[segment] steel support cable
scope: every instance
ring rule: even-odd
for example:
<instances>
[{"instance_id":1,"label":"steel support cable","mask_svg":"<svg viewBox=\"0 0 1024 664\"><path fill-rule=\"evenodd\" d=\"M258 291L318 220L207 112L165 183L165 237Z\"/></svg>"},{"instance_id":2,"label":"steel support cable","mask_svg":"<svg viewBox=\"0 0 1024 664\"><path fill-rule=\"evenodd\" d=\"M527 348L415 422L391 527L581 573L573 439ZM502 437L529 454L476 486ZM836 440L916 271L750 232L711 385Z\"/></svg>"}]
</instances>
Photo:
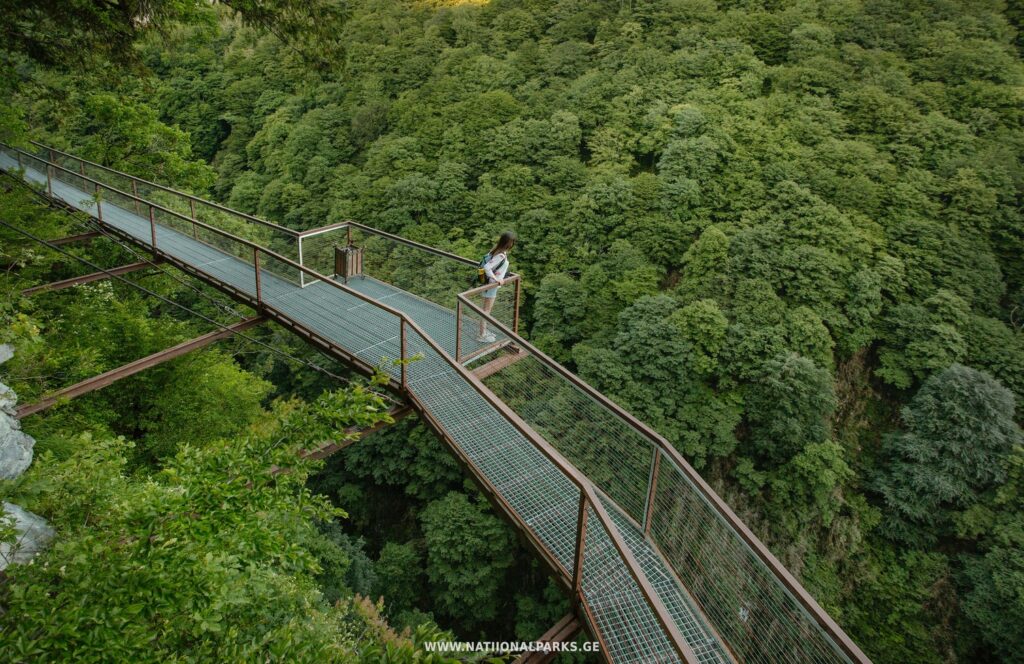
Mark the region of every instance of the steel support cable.
<instances>
[{"instance_id":1,"label":"steel support cable","mask_svg":"<svg viewBox=\"0 0 1024 664\"><path fill-rule=\"evenodd\" d=\"M247 316L206 293L201 289L162 267L152 259L141 253L119 238L105 230L102 224L87 214L78 210L66 210L71 218L78 222L78 225L98 232L103 236L119 245L142 262L146 262L158 271L191 290L201 297L207 300L225 312L242 320ZM48 197L37 191L26 181L22 179L16 179L17 182L39 197L53 205L56 199ZM4 172L10 178L10 173Z\"/></svg>"},{"instance_id":2,"label":"steel support cable","mask_svg":"<svg viewBox=\"0 0 1024 664\"><path fill-rule=\"evenodd\" d=\"M75 259L99 272L107 274L112 278L118 280L166 303L176 307L221 329L227 330L229 326L219 322L121 276L113 274L109 271L86 259L76 256L56 245L0 219L0 225L23 235L68 257ZM264 342L239 332L233 332L234 335L260 346L282 357L320 372L327 376L350 385L355 385L351 379L338 375L312 362L296 357L278 349ZM382 398L393 403L399 403L385 394L379 394Z\"/></svg>"}]
</instances>

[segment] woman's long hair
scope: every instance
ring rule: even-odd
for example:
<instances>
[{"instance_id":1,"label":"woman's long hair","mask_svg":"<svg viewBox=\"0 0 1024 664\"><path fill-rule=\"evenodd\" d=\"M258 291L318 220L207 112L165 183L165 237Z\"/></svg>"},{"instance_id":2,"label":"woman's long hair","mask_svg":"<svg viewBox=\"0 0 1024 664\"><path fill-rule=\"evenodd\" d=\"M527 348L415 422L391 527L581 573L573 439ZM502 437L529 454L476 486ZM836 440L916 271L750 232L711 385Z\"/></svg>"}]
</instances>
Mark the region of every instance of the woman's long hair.
<instances>
[{"instance_id":1,"label":"woman's long hair","mask_svg":"<svg viewBox=\"0 0 1024 664\"><path fill-rule=\"evenodd\" d=\"M504 231L501 235L491 251L491 256L497 255L499 253L506 252L512 248L516 241L516 235L511 231Z\"/></svg>"}]
</instances>

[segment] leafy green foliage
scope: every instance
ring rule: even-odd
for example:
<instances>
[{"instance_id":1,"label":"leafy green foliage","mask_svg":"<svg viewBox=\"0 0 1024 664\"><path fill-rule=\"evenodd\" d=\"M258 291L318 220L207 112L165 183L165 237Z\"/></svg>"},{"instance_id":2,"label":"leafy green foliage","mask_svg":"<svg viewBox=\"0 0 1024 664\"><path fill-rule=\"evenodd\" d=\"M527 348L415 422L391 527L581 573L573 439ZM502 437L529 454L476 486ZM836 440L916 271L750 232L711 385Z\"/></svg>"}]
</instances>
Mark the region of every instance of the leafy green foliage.
<instances>
[{"instance_id":1,"label":"leafy green foliage","mask_svg":"<svg viewBox=\"0 0 1024 664\"><path fill-rule=\"evenodd\" d=\"M848 619L857 631L864 634L866 643L888 660L939 664L945 660L936 652L920 649L919 644L935 641L935 625L941 615L938 605L951 599L942 596L949 592L947 562L942 554L911 551L901 554L885 548L876 548L862 563L867 569L859 570L864 579L864 594L851 602L848 611Z\"/></svg>"},{"instance_id":2,"label":"leafy green foliage","mask_svg":"<svg viewBox=\"0 0 1024 664\"><path fill-rule=\"evenodd\" d=\"M641 296L653 294L656 290L658 277L656 269L648 263L642 254L627 241L621 240L613 244L606 256L595 259L591 265L582 268L577 278L562 272L546 275L541 283L536 296L534 333L539 343L560 355L560 349L567 348L584 339L595 336L611 327L622 309Z\"/></svg>"},{"instance_id":3,"label":"leafy green foliage","mask_svg":"<svg viewBox=\"0 0 1024 664\"><path fill-rule=\"evenodd\" d=\"M340 611L323 602L312 577L322 569L312 549L329 547L313 524L344 514L303 486L312 463L296 461L296 452L320 431L336 431L351 423L345 415L360 400L365 414L360 419L372 418L373 399L351 393L324 396L312 409L297 409L284 416L282 427L264 434L185 447L151 477L134 478L123 473L129 444L122 439L94 440L82 435L73 456L61 462L45 454L12 489L32 509L50 519L62 534L52 549L37 564L9 567L0 630L15 657L67 657L78 660L155 658L248 659L259 654L313 659L333 656L356 640ZM274 470L288 465L288 473Z\"/></svg>"},{"instance_id":4,"label":"leafy green foliage","mask_svg":"<svg viewBox=\"0 0 1024 664\"><path fill-rule=\"evenodd\" d=\"M29 6L16 2L4 2L2 10L9 20L4 23L3 37L6 49L19 52L46 64L75 65L94 57L108 58L121 63L135 63L137 56L133 46L144 34L165 31L176 22L213 22L218 14L208 4L191 0L163 0L144 2L134 1L118 3L62 2L46 1ZM300 3L287 0L224 0L220 3L237 12L245 22L273 33L286 42L296 41L323 48L337 45L335 33L346 15L338 4L331 2Z\"/></svg>"},{"instance_id":5,"label":"leafy green foliage","mask_svg":"<svg viewBox=\"0 0 1024 664\"><path fill-rule=\"evenodd\" d=\"M1011 392L985 373L959 365L954 365L928 380L902 413L907 431L886 437L883 449L892 460L876 480L876 488L884 497L888 508L887 531L893 538L913 542L928 541L949 521L951 511L963 510L976 503L981 493L1006 480L1005 459L1015 447L1024 444L1024 435L1014 420L1014 398Z\"/></svg>"},{"instance_id":6,"label":"leafy green foliage","mask_svg":"<svg viewBox=\"0 0 1024 664\"><path fill-rule=\"evenodd\" d=\"M631 405L637 414L701 466L709 456L723 456L732 451L737 443L732 431L739 422L741 401L737 391L713 388L718 372L719 350L724 339L726 321L714 301L702 301L682 308L677 300L663 295L639 299L620 315L617 333L606 347L576 346L574 354L581 376L619 402Z\"/></svg>"},{"instance_id":7,"label":"leafy green foliage","mask_svg":"<svg viewBox=\"0 0 1024 664\"><path fill-rule=\"evenodd\" d=\"M900 451L933 450L994 426L936 416L934 426L896 416L918 390L956 363L984 371L1021 397L1024 273L1021 192L1019 2L874 2L386 3L359 0L349 3L232 2L243 22L187 2L153 5L153 23L107 26L127 38L96 49L129 52L136 34L149 32L136 51L152 76L58 75L16 55L0 60L11 104L0 107L0 135L20 137L30 125L44 127L43 137L137 172L172 181L298 229L351 218L465 254L481 254L499 231L514 227L520 237L513 268L525 276L523 324L536 343L659 430L689 457L879 662L985 661L1009 657L1020 635L992 609L1013 596L1015 586L996 577L997 563L1013 570L1019 545L994 536L1013 504L998 501L1011 482L987 447L956 444L932 463L978 469L989 458L991 470L960 473L968 498L935 502L943 479ZM356 446L316 482L349 510L374 559L389 542L418 544L423 507L460 488L457 466L425 431L408 426ZM13 5L6 48L27 50L34 35L69 44L63 25L84 12L75 44L97 43L96 18L116 18L137 5L73 7L59 17L44 3L39 13ZM893 543L885 495L864 488L880 476L898 503L932 505L913 542ZM52 416L114 428L126 417L98 399L62 407ZM55 321L27 309L24 317L9 316L11 336L43 350ZM69 345L29 377L98 366L109 359ZM270 366L279 393L319 394L319 382L263 358L246 366ZM43 278L43 254L8 250L28 276ZM403 277L444 278L428 268L395 264ZM40 445L69 455L68 436L47 435ZM313 58L330 64L313 68L303 34L325 45ZM249 29L255 24L281 34L284 40ZM501 556L479 557L485 569ZM173 25L173 11L191 25Z\"/></svg>"},{"instance_id":8,"label":"leafy green foliage","mask_svg":"<svg viewBox=\"0 0 1024 664\"><path fill-rule=\"evenodd\" d=\"M965 559L964 574L970 585L970 590L963 599L964 613L977 628L983 642L1007 661L1012 661L1021 655L1012 644L1021 643L1021 612L1024 607L1021 597L1024 592L1024 447L1018 446L1008 460L1007 466L1008 482L997 490L992 500L979 503L958 517L957 528L961 536L982 536L983 555Z\"/></svg>"},{"instance_id":9,"label":"leafy green foliage","mask_svg":"<svg viewBox=\"0 0 1024 664\"><path fill-rule=\"evenodd\" d=\"M422 554L414 543L401 544L389 541L382 549L374 567L379 580L381 593L385 599L391 615L396 615L415 606L423 592L423 567Z\"/></svg>"},{"instance_id":10,"label":"leafy green foliage","mask_svg":"<svg viewBox=\"0 0 1024 664\"><path fill-rule=\"evenodd\" d=\"M794 354L776 357L764 366L762 376L749 388L745 401L747 416L750 429L749 440L757 454L772 465L783 464L809 445L824 442L829 436L829 419L836 405L832 379L829 372L816 366L809 360Z\"/></svg>"},{"instance_id":11,"label":"leafy green foliage","mask_svg":"<svg viewBox=\"0 0 1024 664\"><path fill-rule=\"evenodd\" d=\"M881 366L875 374L899 388L906 388L931 373L963 359L967 351L966 343L959 329L967 324L968 307L958 296L947 291L940 291L920 305L899 305L892 310L889 323L890 329L887 347L880 354Z\"/></svg>"},{"instance_id":12,"label":"leafy green foliage","mask_svg":"<svg viewBox=\"0 0 1024 664\"><path fill-rule=\"evenodd\" d=\"M453 492L428 504L421 516L426 544L426 571L431 586L435 588L436 605L439 611L458 620L470 629L495 616L500 602L499 590L505 573L512 564L511 542L510 533L495 515L490 514L485 504L471 502L464 494Z\"/></svg>"},{"instance_id":13,"label":"leafy green foliage","mask_svg":"<svg viewBox=\"0 0 1024 664\"><path fill-rule=\"evenodd\" d=\"M385 431L367 438L346 453L343 460L345 471L355 477L368 479L377 485L397 488L410 497L422 501L428 501L441 497L453 487L461 484L463 473L457 462L441 441L413 417Z\"/></svg>"}]
</instances>

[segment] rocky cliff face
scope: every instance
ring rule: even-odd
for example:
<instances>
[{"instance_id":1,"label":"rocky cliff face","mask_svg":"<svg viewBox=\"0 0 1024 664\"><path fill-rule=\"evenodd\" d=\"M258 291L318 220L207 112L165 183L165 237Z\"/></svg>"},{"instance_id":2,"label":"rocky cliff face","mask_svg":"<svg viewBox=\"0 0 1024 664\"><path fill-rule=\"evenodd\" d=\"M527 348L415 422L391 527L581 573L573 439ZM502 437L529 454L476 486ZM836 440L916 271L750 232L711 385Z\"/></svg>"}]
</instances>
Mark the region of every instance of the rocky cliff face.
<instances>
[{"instance_id":1,"label":"rocky cliff face","mask_svg":"<svg viewBox=\"0 0 1024 664\"><path fill-rule=\"evenodd\" d=\"M16 415L17 394L9 387L0 382L0 479L13 479L21 475L30 465L33 455L34 439L23 431ZM14 528L15 534L13 541L0 541L0 571L10 564L27 562L46 546L56 533L44 519L12 503L3 502L3 518ZM0 348L0 365L13 357L13 349L4 343Z\"/></svg>"},{"instance_id":2,"label":"rocky cliff face","mask_svg":"<svg viewBox=\"0 0 1024 664\"><path fill-rule=\"evenodd\" d=\"M38 552L43 550L56 533L49 525L46 520L14 504L3 502L4 515L12 520L16 535L13 542L0 542L0 570L5 569L9 564L29 562Z\"/></svg>"}]
</instances>

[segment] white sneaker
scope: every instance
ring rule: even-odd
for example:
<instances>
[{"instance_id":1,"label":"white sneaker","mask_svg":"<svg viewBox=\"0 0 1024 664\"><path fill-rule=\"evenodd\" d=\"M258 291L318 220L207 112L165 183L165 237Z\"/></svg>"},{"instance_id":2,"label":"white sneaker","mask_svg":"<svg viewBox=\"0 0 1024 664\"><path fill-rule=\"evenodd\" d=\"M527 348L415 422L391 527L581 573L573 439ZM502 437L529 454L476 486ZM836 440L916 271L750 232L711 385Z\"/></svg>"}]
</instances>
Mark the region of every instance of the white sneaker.
<instances>
[{"instance_id":1,"label":"white sneaker","mask_svg":"<svg viewBox=\"0 0 1024 664\"><path fill-rule=\"evenodd\" d=\"M487 332L482 335L478 335L476 338L477 341L481 343L492 343L496 341L495 335L489 332Z\"/></svg>"}]
</instances>

